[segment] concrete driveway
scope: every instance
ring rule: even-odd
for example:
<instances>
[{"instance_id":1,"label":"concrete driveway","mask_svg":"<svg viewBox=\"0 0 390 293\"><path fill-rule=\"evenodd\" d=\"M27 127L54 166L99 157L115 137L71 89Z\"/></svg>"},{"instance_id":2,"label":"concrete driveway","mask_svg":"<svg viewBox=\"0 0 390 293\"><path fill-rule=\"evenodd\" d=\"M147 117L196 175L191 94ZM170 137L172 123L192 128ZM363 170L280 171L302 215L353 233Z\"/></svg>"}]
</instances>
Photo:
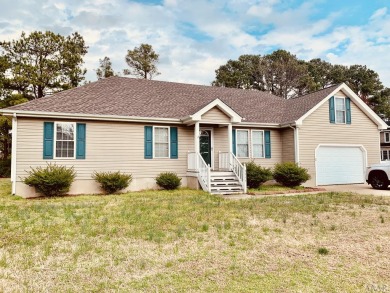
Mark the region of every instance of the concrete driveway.
<instances>
[{"instance_id":1,"label":"concrete driveway","mask_svg":"<svg viewBox=\"0 0 390 293\"><path fill-rule=\"evenodd\" d=\"M390 196L390 189L384 190L377 190L372 188L371 185L365 184L352 184L348 185L340 185L320 186L322 187L331 192L331 191L338 192L351 192L360 194L364 194L382 196Z\"/></svg>"}]
</instances>

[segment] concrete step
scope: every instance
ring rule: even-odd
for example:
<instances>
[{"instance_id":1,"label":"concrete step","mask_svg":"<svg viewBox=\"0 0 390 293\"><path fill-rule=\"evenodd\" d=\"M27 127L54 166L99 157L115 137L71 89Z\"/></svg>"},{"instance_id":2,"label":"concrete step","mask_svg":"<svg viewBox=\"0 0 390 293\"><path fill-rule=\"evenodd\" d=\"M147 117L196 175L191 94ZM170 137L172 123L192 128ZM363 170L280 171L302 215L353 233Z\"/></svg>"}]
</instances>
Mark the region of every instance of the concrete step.
<instances>
[{"instance_id":1,"label":"concrete step","mask_svg":"<svg viewBox=\"0 0 390 293\"><path fill-rule=\"evenodd\" d=\"M241 194L244 192L242 191L227 191L229 192L225 191L212 191L211 194L218 195L230 195Z\"/></svg>"}]
</instances>

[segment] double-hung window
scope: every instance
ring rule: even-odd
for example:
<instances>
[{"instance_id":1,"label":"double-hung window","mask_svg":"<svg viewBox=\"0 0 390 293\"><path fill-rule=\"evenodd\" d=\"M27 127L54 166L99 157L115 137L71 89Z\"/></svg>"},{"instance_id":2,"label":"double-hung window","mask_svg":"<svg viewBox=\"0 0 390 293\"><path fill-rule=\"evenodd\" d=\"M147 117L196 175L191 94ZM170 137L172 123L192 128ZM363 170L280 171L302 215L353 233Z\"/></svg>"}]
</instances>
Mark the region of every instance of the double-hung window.
<instances>
[{"instance_id":1,"label":"double-hung window","mask_svg":"<svg viewBox=\"0 0 390 293\"><path fill-rule=\"evenodd\" d=\"M249 157L249 131L247 130L237 130L236 133L237 139L236 137L237 143L237 157L245 158Z\"/></svg>"},{"instance_id":2,"label":"double-hung window","mask_svg":"<svg viewBox=\"0 0 390 293\"><path fill-rule=\"evenodd\" d=\"M55 122L55 158L75 158L75 151L76 123L68 122Z\"/></svg>"},{"instance_id":3,"label":"double-hung window","mask_svg":"<svg viewBox=\"0 0 390 293\"><path fill-rule=\"evenodd\" d=\"M252 130L252 157L255 158L264 158L264 131L256 130Z\"/></svg>"},{"instance_id":4,"label":"double-hung window","mask_svg":"<svg viewBox=\"0 0 390 293\"><path fill-rule=\"evenodd\" d=\"M389 155L390 151L388 150L382 150L381 153L381 159L382 161L386 161L390 160L390 155L389 157L390 153Z\"/></svg>"},{"instance_id":5,"label":"double-hung window","mask_svg":"<svg viewBox=\"0 0 390 293\"><path fill-rule=\"evenodd\" d=\"M390 132L384 132L384 141L385 143L389 143L390 141Z\"/></svg>"},{"instance_id":6,"label":"double-hung window","mask_svg":"<svg viewBox=\"0 0 390 293\"><path fill-rule=\"evenodd\" d=\"M169 158L169 127L154 127L154 157L157 158Z\"/></svg>"},{"instance_id":7,"label":"double-hung window","mask_svg":"<svg viewBox=\"0 0 390 293\"><path fill-rule=\"evenodd\" d=\"M336 123L343 124L347 123L346 122L346 111L345 98L341 98L335 97L335 109Z\"/></svg>"}]
</instances>

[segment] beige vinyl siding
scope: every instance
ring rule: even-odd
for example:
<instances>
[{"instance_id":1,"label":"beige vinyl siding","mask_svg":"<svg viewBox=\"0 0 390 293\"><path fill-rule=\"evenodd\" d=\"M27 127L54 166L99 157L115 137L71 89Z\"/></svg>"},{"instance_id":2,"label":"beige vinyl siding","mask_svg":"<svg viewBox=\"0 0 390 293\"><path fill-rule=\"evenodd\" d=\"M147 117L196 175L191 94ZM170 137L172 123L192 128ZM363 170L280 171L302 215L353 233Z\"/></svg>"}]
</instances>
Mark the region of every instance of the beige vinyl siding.
<instances>
[{"instance_id":1,"label":"beige vinyl siding","mask_svg":"<svg viewBox=\"0 0 390 293\"><path fill-rule=\"evenodd\" d=\"M130 123L83 121L86 125L86 160L67 159L45 160L42 158L43 148L43 123L50 120L39 120L20 118L18 119L17 154L17 180L21 181L20 177L24 177L26 174L25 170L29 170L30 167L45 166L46 162L59 164L69 166L73 166L77 172L76 180L91 180L91 176L94 171L115 171L119 170L126 173L131 173L134 178L153 178L161 172L166 171L171 171L175 172L180 176L185 176L187 169L187 151L194 151L193 140L193 127L178 127L178 159L171 159L167 158L159 159L144 159L144 124Z\"/></svg>"},{"instance_id":2,"label":"beige vinyl siding","mask_svg":"<svg viewBox=\"0 0 390 293\"><path fill-rule=\"evenodd\" d=\"M252 151L251 138L252 140L251 130L265 130L267 129L249 128L238 128L234 127L234 129L240 130L239 129L249 130L249 153L250 157L248 158L238 158L240 162L244 163L247 162L254 161L255 163L265 167L272 167L275 165L274 164L282 162L282 140L281 131L279 130L273 130L275 129L270 130L271 142L271 158L252 158Z\"/></svg>"},{"instance_id":3,"label":"beige vinyl siding","mask_svg":"<svg viewBox=\"0 0 390 293\"><path fill-rule=\"evenodd\" d=\"M219 152L229 152L229 144L228 131L228 127L215 127L214 130L214 169L218 169L219 167Z\"/></svg>"},{"instance_id":4,"label":"beige vinyl siding","mask_svg":"<svg viewBox=\"0 0 390 293\"><path fill-rule=\"evenodd\" d=\"M350 144L363 145L367 152L367 161L368 165L380 162L380 140L378 126L360 110L351 99L351 124L333 124L329 122L329 104L326 102L303 121L303 125L299 128L300 158L300 162L301 166L308 169L312 179L305 185L315 185L315 150L319 144Z\"/></svg>"},{"instance_id":5,"label":"beige vinyl siding","mask_svg":"<svg viewBox=\"0 0 390 293\"><path fill-rule=\"evenodd\" d=\"M211 123L215 124L224 123L230 123L230 121L231 119L223 112L218 108L216 107L214 107L207 112L201 116L201 123Z\"/></svg>"},{"instance_id":6,"label":"beige vinyl siding","mask_svg":"<svg viewBox=\"0 0 390 293\"><path fill-rule=\"evenodd\" d=\"M294 130L290 128L283 129L281 133L282 145L282 161L285 162L295 162L295 149L294 134Z\"/></svg>"}]
</instances>

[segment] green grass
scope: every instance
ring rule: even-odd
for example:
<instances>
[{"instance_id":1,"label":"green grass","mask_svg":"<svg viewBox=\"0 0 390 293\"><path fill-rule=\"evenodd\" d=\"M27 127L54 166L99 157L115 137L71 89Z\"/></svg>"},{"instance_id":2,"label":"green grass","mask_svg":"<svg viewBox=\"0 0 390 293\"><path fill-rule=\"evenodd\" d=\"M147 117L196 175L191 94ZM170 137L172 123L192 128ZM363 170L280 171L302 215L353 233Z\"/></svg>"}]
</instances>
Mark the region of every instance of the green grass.
<instances>
[{"instance_id":1,"label":"green grass","mask_svg":"<svg viewBox=\"0 0 390 293\"><path fill-rule=\"evenodd\" d=\"M10 195L10 185L8 180L0 180L0 291L46 291L57 292L90 291L138 291L142 292L159 291L276 292L366 292L367 286L390 287L389 277L386 268L390 267L390 239L389 212L390 198L335 193L254 199L237 201L227 200L198 191L183 189L176 191L148 191L106 196L87 195L83 196L25 200ZM328 255L319 253L319 248L327 248Z\"/></svg>"}]
</instances>

